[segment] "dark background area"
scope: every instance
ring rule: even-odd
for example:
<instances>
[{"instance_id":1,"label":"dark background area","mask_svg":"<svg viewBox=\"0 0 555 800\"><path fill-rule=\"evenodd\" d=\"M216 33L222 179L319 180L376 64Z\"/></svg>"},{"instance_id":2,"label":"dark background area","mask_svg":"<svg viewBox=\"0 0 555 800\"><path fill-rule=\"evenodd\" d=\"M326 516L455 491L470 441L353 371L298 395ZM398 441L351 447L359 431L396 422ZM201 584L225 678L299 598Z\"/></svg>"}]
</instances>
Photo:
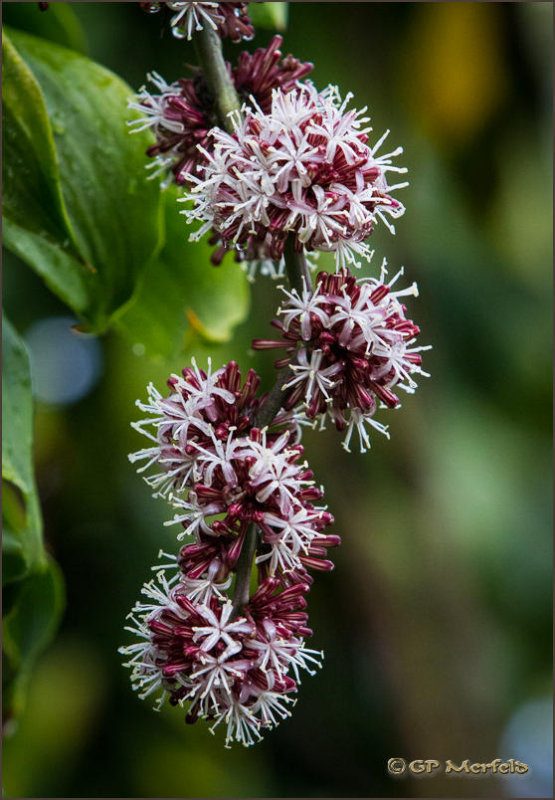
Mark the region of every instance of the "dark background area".
<instances>
[{"instance_id":1,"label":"dark background area","mask_svg":"<svg viewBox=\"0 0 555 800\"><path fill-rule=\"evenodd\" d=\"M169 513L163 501L154 501L126 456L143 445L128 423L140 414L133 403L151 379L159 388L194 355L202 365L210 354L216 367L232 358L260 370L269 389L273 379L271 354L250 352L250 339L267 335L279 296L272 282L262 278L252 287L251 312L229 344L211 347L198 341L175 363L152 361L115 332L99 341L83 338L80 354L72 355L67 311L28 268L7 254L4 260L3 307L32 350L36 395L36 465L48 546L65 572L68 605L58 636L37 663L24 716L4 748L4 787L8 796L87 797L318 797L551 796L551 266L552 260L551 3L449 3L293 3L282 50L315 63L313 82L353 91L357 108L368 104L376 137L389 127L391 148L402 143L410 182L402 197L407 209L393 238L383 226L372 236L376 254L364 274L377 274L384 254L393 272L405 264L407 283L417 279L421 295L408 308L422 330L422 344L434 344L423 363L431 375L397 412L383 412L378 419L390 425L391 442L375 434L370 454L344 453L336 432L304 433L305 449L343 540L332 574L317 575L310 597L312 646L327 652L323 670L304 680L293 716L253 748L224 750L222 735L211 736L206 725L186 726L179 708L156 713L132 693L116 647L128 640L123 621L161 548L175 550L174 529L162 526ZM89 55L138 88L153 68L172 82L195 60L191 44L173 39L163 27L163 15L146 16L135 3L71 3L85 31ZM488 762L496 757L521 759L531 767L528 776L404 779L389 778L385 762L394 756ZM267 44L272 32L261 31L247 49ZM5 20L25 10L22 3L3 7ZM226 43L226 54L233 60L243 46ZM191 251L184 229L184 258Z\"/></svg>"}]
</instances>

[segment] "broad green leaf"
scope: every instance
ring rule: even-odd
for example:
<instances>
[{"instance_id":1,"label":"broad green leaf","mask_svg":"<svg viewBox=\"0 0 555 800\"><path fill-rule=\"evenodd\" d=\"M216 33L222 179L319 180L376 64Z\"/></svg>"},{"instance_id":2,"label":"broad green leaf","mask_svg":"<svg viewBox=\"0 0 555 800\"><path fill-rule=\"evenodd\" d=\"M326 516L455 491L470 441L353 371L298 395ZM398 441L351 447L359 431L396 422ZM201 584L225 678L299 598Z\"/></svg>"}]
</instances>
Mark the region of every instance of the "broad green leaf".
<instances>
[{"instance_id":1,"label":"broad green leaf","mask_svg":"<svg viewBox=\"0 0 555 800\"><path fill-rule=\"evenodd\" d=\"M2 417L4 425L2 444L2 509L3 535L2 539L3 591L3 650L4 654L3 697L8 718L18 714L23 703L26 684L35 658L53 633L61 611L63 594L61 575L57 566L46 555L42 539L42 522L33 473L32 434L33 430L32 401L29 359L24 345L4 315L2 325Z\"/></svg>"},{"instance_id":2,"label":"broad green leaf","mask_svg":"<svg viewBox=\"0 0 555 800\"><path fill-rule=\"evenodd\" d=\"M26 348L7 318L3 314L2 327L2 382L3 386L2 399L2 416L5 426L2 439L2 477L14 483L25 494L30 492L33 483L32 472L32 401L29 359Z\"/></svg>"},{"instance_id":3,"label":"broad green leaf","mask_svg":"<svg viewBox=\"0 0 555 800\"><path fill-rule=\"evenodd\" d=\"M93 268L86 266L62 244L50 240L40 233L36 233L11 221L4 215L3 222L3 244L25 262L33 266L34 270L42 277L46 285L79 315L86 315L91 296L95 290L95 276Z\"/></svg>"},{"instance_id":4,"label":"broad green leaf","mask_svg":"<svg viewBox=\"0 0 555 800\"><path fill-rule=\"evenodd\" d=\"M42 541L42 525L40 511L33 474L32 451L32 441L33 423L30 372L28 355L24 345L7 319L3 316L2 327L3 344L2 349L2 417L4 425L2 447L3 504L2 513L3 522L9 533L2 541L3 553L3 583L19 579L31 569L43 565L45 556Z\"/></svg>"},{"instance_id":5,"label":"broad green leaf","mask_svg":"<svg viewBox=\"0 0 555 800\"><path fill-rule=\"evenodd\" d=\"M26 32L79 52L86 53L87 49L85 33L76 15L68 3L60 2L51 2L47 10L42 12L37 2L10 2L3 4L2 17L4 25Z\"/></svg>"},{"instance_id":6,"label":"broad green leaf","mask_svg":"<svg viewBox=\"0 0 555 800\"><path fill-rule=\"evenodd\" d=\"M57 155L49 119L41 90L33 75L8 38L4 36L2 45L3 55L3 104L2 109L3 201L2 205L4 244L26 262L34 266L50 288L78 313L83 313L87 307L89 295L93 291L91 270L86 267L72 242L72 233L62 197Z\"/></svg>"},{"instance_id":7,"label":"broad green leaf","mask_svg":"<svg viewBox=\"0 0 555 800\"><path fill-rule=\"evenodd\" d=\"M165 211L166 243L158 257L147 268L136 301L120 319L119 328L139 350L154 356L170 359L180 354L193 332L212 342L225 342L231 338L233 327L243 320L248 312L249 292L245 275L240 266L228 256L220 267L211 266L210 259L212 248L206 242L190 243L188 237L190 230L179 210L176 190L168 189L165 194Z\"/></svg>"},{"instance_id":8,"label":"broad green leaf","mask_svg":"<svg viewBox=\"0 0 555 800\"><path fill-rule=\"evenodd\" d=\"M34 76L11 42L8 36L4 35L2 45L3 62L2 67L3 99L2 109L3 125L2 149L3 155L3 215L10 221L49 241L63 243L72 236L62 196L56 151L50 123L42 92Z\"/></svg>"},{"instance_id":9,"label":"broad green leaf","mask_svg":"<svg viewBox=\"0 0 555 800\"><path fill-rule=\"evenodd\" d=\"M44 564L46 556L42 535L42 519L40 505L35 485L27 495L19 495L14 486L7 481L3 481L2 494L3 498L2 517L2 583L4 588L7 584L19 581L31 572Z\"/></svg>"},{"instance_id":10,"label":"broad green leaf","mask_svg":"<svg viewBox=\"0 0 555 800\"><path fill-rule=\"evenodd\" d=\"M281 31L286 30L288 19L288 2L264 2L262 3L249 3L248 13L255 27L274 29Z\"/></svg>"},{"instance_id":11,"label":"broad green leaf","mask_svg":"<svg viewBox=\"0 0 555 800\"><path fill-rule=\"evenodd\" d=\"M29 569L28 557L24 546L25 540L24 531L28 523L25 501L14 485L6 481L2 481L2 583L3 587L8 584L20 581L27 573ZM6 613L6 599L4 595L3 600L3 613Z\"/></svg>"},{"instance_id":12,"label":"broad green leaf","mask_svg":"<svg viewBox=\"0 0 555 800\"><path fill-rule=\"evenodd\" d=\"M36 658L48 643L55 632L64 606L64 588L63 579L58 565L49 557L42 569L26 578L22 583L17 598L10 611L3 619L3 652L4 658L3 681L3 702L6 716L10 718L19 714L22 708L29 676Z\"/></svg>"},{"instance_id":13,"label":"broad green leaf","mask_svg":"<svg viewBox=\"0 0 555 800\"><path fill-rule=\"evenodd\" d=\"M3 80L12 97L5 125L4 181L8 184L10 201L3 211L8 221L7 245L41 274L47 284L84 319L90 331L101 332L131 299L141 273L159 246L161 205L160 190L154 182L147 181L144 151L152 140L148 133L130 134L125 123L129 115L126 106L132 90L114 74L74 52L18 31L11 31L10 57L20 72L34 79L33 92L20 90L23 80L14 81L15 67L10 67ZM42 159L25 160L26 142L17 147L17 137L24 133L32 145L41 138L48 144ZM42 217L43 209L52 209L47 227ZM60 195L64 203L52 202Z\"/></svg>"}]
</instances>

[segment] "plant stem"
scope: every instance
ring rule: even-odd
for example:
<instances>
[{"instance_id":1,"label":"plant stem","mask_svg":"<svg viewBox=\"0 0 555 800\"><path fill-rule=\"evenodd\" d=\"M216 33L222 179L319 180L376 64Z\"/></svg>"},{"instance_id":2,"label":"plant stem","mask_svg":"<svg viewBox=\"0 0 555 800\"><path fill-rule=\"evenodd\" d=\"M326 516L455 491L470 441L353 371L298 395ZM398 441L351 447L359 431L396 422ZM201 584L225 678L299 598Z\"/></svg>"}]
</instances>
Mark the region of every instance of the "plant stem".
<instances>
[{"instance_id":1,"label":"plant stem","mask_svg":"<svg viewBox=\"0 0 555 800\"><path fill-rule=\"evenodd\" d=\"M240 113L241 104L224 60L221 40L217 32L208 27L195 34L194 40L198 60L209 91L215 102L220 124L229 132L233 132L233 123L229 113L235 111ZM237 565L235 582L232 601L232 614L234 618L240 614L250 598L250 581L252 566L258 539L258 532L256 524L251 524L247 530ZM304 288L310 289L312 282L304 254L302 250L297 250L295 238L291 232L286 240L284 253L287 276L292 287L302 294ZM279 372L274 386L267 396L253 422L258 426L263 427L270 424L283 405L287 393L282 387L292 373L288 365Z\"/></svg>"},{"instance_id":2,"label":"plant stem","mask_svg":"<svg viewBox=\"0 0 555 800\"><path fill-rule=\"evenodd\" d=\"M256 549L258 536L257 527L253 522L247 530L237 564L236 573L236 578L233 592L232 605L232 618L240 615L244 607L248 603L250 596L250 582L253 560Z\"/></svg>"},{"instance_id":3,"label":"plant stem","mask_svg":"<svg viewBox=\"0 0 555 800\"><path fill-rule=\"evenodd\" d=\"M296 250L294 234L290 233L286 241L284 252L286 271L291 287L297 290L301 296L305 288L310 290L312 286L312 281L303 251ZM292 376L291 367L288 365L278 372L276 381L260 408L254 422L259 428L269 425L282 407L289 390L284 390L283 386Z\"/></svg>"},{"instance_id":4,"label":"plant stem","mask_svg":"<svg viewBox=\"0 0 555 800\"><path fill-rule=\"evenodd\" d=\"M312 280L303 250L296 250L296 239L293 233L290 233L286 240L284 252L286 271L291 287L297 290L301 296L304 288L310 289L312 286Z\"/></svg>"},{"instance_id":5,"label":"plant stem","mask_svg":"<svg viewBox=\"0 0 555 800\"><path fill-rule=\"evenodd\" d=\"M232 118L228 115L233 111L240 112L240 101L224 61L221 40L216 31L207 27L201 31L197 32L194 38L197 56L209 91L215 102L220 123L229 132L233 132ZM241 614L250 597L250 581L252 566L257 544L258 533L256 524L251 524L247 530L241 551L237 563L236 576L232 600L232 616L235 617Z\"/></svg>"},{"instance_id":6,"label":"plant stem","mask_svg":"<svg viewBox=\"0 0 555 800\"><path fill-rule=\"evenodd\" d=\"M283 390L283 385L293 376L289 365L288 365L278 372L275 384L266 397L254 419L253 423L256 427L263 428L270 425L275 417L283 406L288 390Z\"/></svg>"},{"instance_id":7,"label":"plant stem","mask_svg":"<svg viewBox=\"0 0 555 800\"><path fill-rule=\"evenodd\" d=\"M233 83L227 69L223 55L221 40L217 32L207 26L203 30L195 32L194 41L197 55L205 80L216 106L220 123L229 132L233 132L232 118L228 115L233 111L240 111L241 104Z\"/></svg>"}]
</instances>

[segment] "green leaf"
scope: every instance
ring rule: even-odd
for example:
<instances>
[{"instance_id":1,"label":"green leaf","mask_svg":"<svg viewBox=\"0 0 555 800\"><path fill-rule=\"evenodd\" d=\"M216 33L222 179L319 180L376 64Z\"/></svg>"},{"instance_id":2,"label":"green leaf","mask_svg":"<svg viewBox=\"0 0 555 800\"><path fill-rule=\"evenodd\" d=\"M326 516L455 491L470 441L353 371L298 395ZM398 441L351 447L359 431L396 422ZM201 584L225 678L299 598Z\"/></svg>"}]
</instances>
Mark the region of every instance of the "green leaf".
<instances>
[{"instance_id":1,"label":"green leaf","mask_svg":"<svg viewBox=\"0 0 555 800\"><path fill-rule=\"evenodd\" d=\"M2 520L3 531L2 544L2 581L3 587L10 583L19 581L34 570L43 567L46 557L42 535L42 518L38 496L34 483L31 491L25 495L19 495L17 489L7 481L3 481L2 493L3 497Z\"/></svg>"},{"instance_id":2,"label":"green leaf","mask_svg":"<svg viewBox=\"0 0 555 800\"><path fill-rule=\"evenodd\" d=\"M34 76L6 34L2 41L3 125L3 215L10 221L49 241L62 242L71 236L70 224L66 214L61 190L57 156L49 119L41 90Z\"/></svg>"},{"instance_id":3,"label":"green leaf","mask_svg":"<svg viewBox=\"0 0 555 800\"><path fill-rule=\"evenodd\" d=\"M3 213L7 220L6 245L39 272L52 290L83 318L92 332L102 332L132 298L139 276L160 245L161 200L159 187L146 179L144 151L153 139L147 132L130 135L125 123L129 115L126 105L133 91L113 73L74 52L15 30L6 41L4 84L9 99L4 122L4 183L8 190Z\"/></svg>"},{"instance_id":4,"label":"green leaf","mask_svg":"<svg viewBox=\"0 0 555 800\"><path fill-rule=\"evenodd\" d=\"M3 5L2 12L2 17L4 25L35 35L76 51L86 53L87 49L85 33L77 17L69 4L62 2L52 2L46 11L41 11L37 3L10 2Z\"/></svg>"},{"instance_id":5,"label":"green leaf","mask_svg":"<svg viewBox=\"0 0 555 800\"><path fill-rule=\"evenodd\" d=\"M18 225L4 216L3 221L3 244L16 255L34 268L51 290L80 316L86 316L91 297L96 289L94 271L83 264L79 257L67 251L69 239L62 243L50 241L42 232L36 233L23 226Z\"/></svg>"},{"instance_id":6,"label":"green leaf","mask_svg":"<svg viewBox=\"0 0 555 800\"><path fill-rule=\"evenodd\" d=\"M43 543L41 514L33 473L32 446L33 416L30 371L28 354L24 345L4 314L2 322L2 417L5 422L2 443L2 511L3 533L2 539L3 623L3 649L5 657L3 676L3 697L9 718L20 712L26 685L33 662L54 631L63 605L62 579L57 566L46 554Z\"/></svg>"},{"instance_id":7,"label":"green leaf","mask_svg":"<svg viewBox=\"0 0 555 800\"><path fill-rule=\"evenodd\" d=\"M3 702L6 716L10 718L19 714L24 703L25 693L32 668L37 657L48 643L54 634L60 619L64 604L64 587L63 578L57 564L50 557L41 570L31 575L23 581L15 603L2 622L4 666L3 673Z\"/></svg>"},{"instance_id":8,"label":"green leaf","mask_svg":"<svg viewBox=\"0 0 555 800\"><path fill-rule=\"evenodd\" d=\"M3 588L8 584L20 581L29 572L29 559L24 546L26 538L23 533L28 524L27 520L25 502L14 486L6 481L2 481L2 488L2 582ZM7 612L4 595L3 614Z\"/></svg>"},{"instance_id":9,"label":"green leaf","mask_svg":"<svg viewBox=\"0 0 555 800\"><path fill-rule=\"evenodd\" d=\"M169 360L181 354L192 334L198 334L210 342L224 342L230 340L234 326L246 318L249 305L249 290L245 275L240 266L227 257L219 268L210 264L211 247L206 242L192 243L188 241L189 228L179 213L176 189L170 188L165 193L165 210L166 242L157 259L147 267L136 301L120 319L118 327L140 351Z\"/></svg>"},{"instance_id":10,"label":"green leaf","mask_svg":"<svg viewBox=\"0 0 555 800\"><path fill-rule=\"evenodd\" d=\"M261 3L249 3L248 13L255 27L268 28L274 30L283 31L286 29L288 20L288 2L265 2Z\"/></svg>"},{"instance_id":11,"label":"green leaf","mask_svg":"<svg viewBox=\"0 0 555 800\"><path fill-rule=\"evenodd\" d=\"M32 430L32 398L29 359L26 348L7 318L3 314L2 327L2 382L3 386L2 399L2 419L7 422L2 439L2 476L13 483L25 494L31 491L33 481L32 474L32 454L31 450Z\"/></svg>"},{"instance_id":12,"label":"green leaf","mask_svg":"<svg viewBox=\"0 0 555 800\"><path fill-rule=\"evenodd\" d=\"M24 345L4 314L2 322L2 386L2 417L5 424L2 440L3 522L9 533L2 541L3 559L3 583L18 580L29 571L44 564L45 556L42 540L42 525L40 511L33 474L32 451L32 439L33 425L30 371L28 355Z\"/></svg>"}]
</instances>

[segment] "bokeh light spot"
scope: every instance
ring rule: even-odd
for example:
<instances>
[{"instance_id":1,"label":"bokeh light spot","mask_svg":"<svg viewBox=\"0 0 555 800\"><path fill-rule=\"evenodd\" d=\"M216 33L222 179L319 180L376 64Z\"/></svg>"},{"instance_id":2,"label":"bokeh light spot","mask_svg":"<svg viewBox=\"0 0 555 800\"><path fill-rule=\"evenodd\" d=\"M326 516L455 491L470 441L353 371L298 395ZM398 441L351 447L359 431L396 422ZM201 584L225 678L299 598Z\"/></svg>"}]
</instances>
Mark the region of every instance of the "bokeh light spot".
<instances>
[{"instance_id":1,"label":"bokeh light spot","mask_svg":"<svg viewBox=\"0 0 555 800\"><path fill-rule=\"evenodd\" d=\"M71 317L48 317L35 322L26 332L25 338L30 353L33 394L38 400L53 405L70 405L85 397L97 383L103 368L102 350L96 338L73 330L72 326L78 321Z\"/></svg>"}]
</instances>

